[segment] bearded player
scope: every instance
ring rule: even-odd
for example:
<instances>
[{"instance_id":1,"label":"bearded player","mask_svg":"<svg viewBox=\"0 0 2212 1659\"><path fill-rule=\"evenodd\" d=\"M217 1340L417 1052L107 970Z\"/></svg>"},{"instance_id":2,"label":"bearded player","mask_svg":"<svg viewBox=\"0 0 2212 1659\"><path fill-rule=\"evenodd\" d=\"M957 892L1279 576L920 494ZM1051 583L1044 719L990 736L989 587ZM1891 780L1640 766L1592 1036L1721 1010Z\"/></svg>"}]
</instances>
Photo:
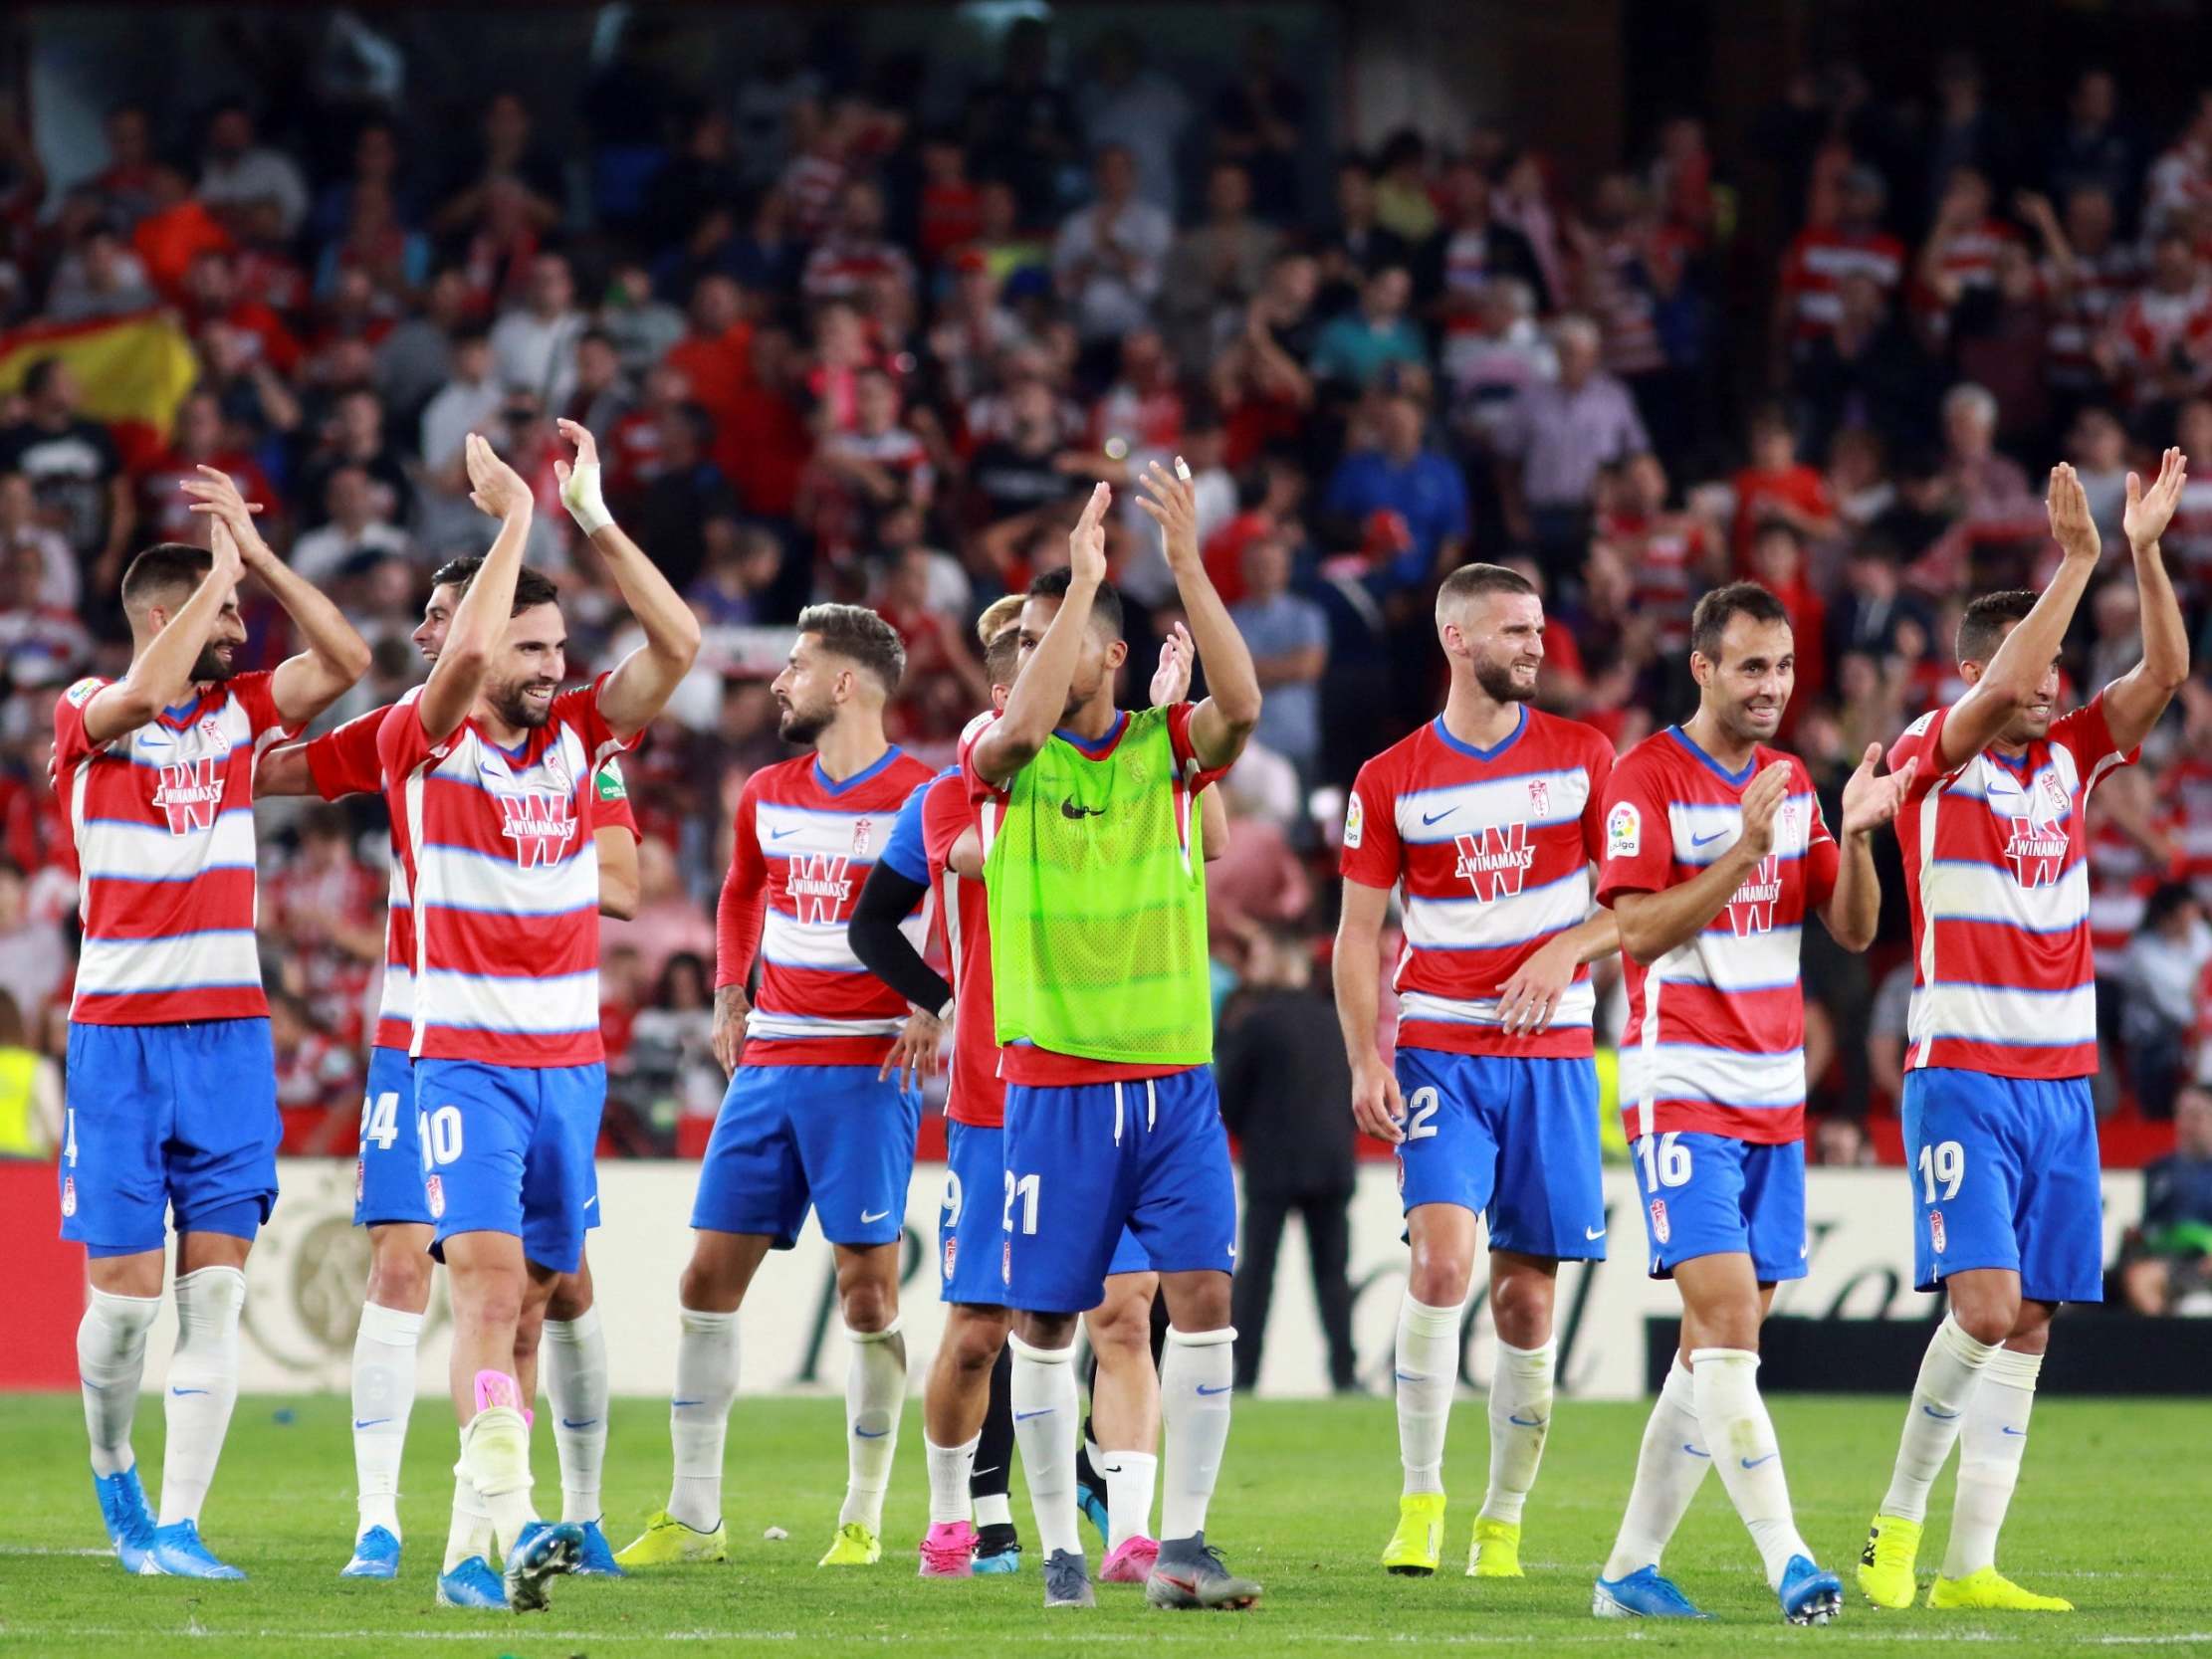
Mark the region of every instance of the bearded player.
<instances>
[{"instance_id":1,"label":"bearded player","mask_svg":"<svg viewBox=\"0 0 2212 1659\"><path fill-rule=\"evenodd\" d=\"M399 1472L416 1389L416 1353L430 1296L432 1220L425 1195L411 1057L413 915L400 859L392 858L385 962L360 1126L353 1223L369 1235L370 1267L351 1362L352 1423L358 1512L353 1547L341 1577L394 1578L398 1573L403 1536L397 1512ZM584 1529L578 1573L619 1574L600 1525L598 1492L607 1430L605 1347L586 1260L557 1284L543 1316L543 1333L524 1326L516 1369L525 1399L534 1397L539 1355L543 1353L561 1471L563 1518ZM315 795L327 801L384 790L375 741L386 708L360 715L317 739L271 750L256 773L258 795ZM611 756L594 781L600 915L622 918L633 915L637 900L637 830L617 763ZM422 622L410 636L427 664L435 666L456 610L485 560L475 555L451 559L435 571ZM525 611L557 599L552 581L526 566L517 575L513 608ZM490 1524L464 1480L456 1497L478 1543Z\"/></svg>"},{"instance_id":2,"label":"bearded player","mask_svg":"<svg viewBox=\"0 0 2212 1659\"><path fill-rule=\"evenodd\" d=\"M1653 1277L1673 1278L1683 1305L1680 1350L1648 1425L1624 1525L1592 1594L1598 1616L1699 1617L1685 1595L1658 1570L1660 1555L1708 1468L1715 1466L1758 1551L1785 1620L1824 1624L1841 1610L1841 1580L1818 1566L1795 1525L1778 1444L1757 1384L1759 1330L1777 1283L1806 1273L1802 926L1815 913L1841 946L1863 952L1877 930L1880 893L1870 845L1874 829L1892 818L1913 771L1876 777L1877 744L1844 786L1841 845L1828 831L1804 762L1771 746L1795 682L1794 638L1781 601L1753 582L1709 591L1693 610L1690 668L1701 694L1695 716L1643 741L1618 762L1606 798L1606 855L1598 899L1616 915L1630 990L1621 1097L1644 1205Z\"/></svg>"},{"instance_id":3,"label":"bearded player","mask_svg":"<svg viewBox=\"0 0 2212 1659\"><path fill-rule=\"evenodd\" d=\"M2091 790L2115 767L2128 764L2190 671L2185 624L2158 545L2187 482L2181 452L2168 449L2149 491L2130 473L2122 518L2141 600L2143 659L2082 708L2056 718L2063 638L2101 554L2099 532L2073 468L2053 469L2048 502L2051 529L2065 556L2046 590L1988 594L1967 606L1955 647L1967 694L1912 724L1890 752L1892 765L1918 773L1896 822L1907 871L1915 969L1902 1108L1915 1210L1916 1288L1945 1291L1949 1309L1922 1360L1888 1491L1871 1528L1857 1578L1877 1606L1910 1606L1928 1493L1956 1441L1961 1448L1947 1555L1926 1599L1932 1608L2072 1611L2070 1601L2025 1590L1996 1570L1996 1543L2022 1465L2038 1376L2058 1304L2101 1300L2102 1238L2098 1137L2089 1081L2098 1065L2085 813Z\"/></svg>"},{"instance_id":4,"label":"bearded player","mask_svg":"<svg viewBox=\"0 0 2212 1659\"><path fill-rule=\"evenodd\" d=\"M732 863L721 901L714 1044L732 1079L702 1165L692 1219L695 1246L680 1283L680 1338L670 1422L675 1464L669 1503L616 1557L625 1567L727 1557L721 1481L729 1412L737 1390L737 1312L769 1251L791 1249L810 1207L834 1250L840 1311L851 1346L846 1378L848 1485L824 1566L871 1564L880 1557L881 1517L906 1390L907 1358L898 1313L899 1253L919 1121L920 1096L885 1065L905 1025L906 1004L852 955L846 930L860 890L904 801L932 773L885 737L884 710L904 674L905 648L884 618L855 605L823 604L802 611L788 664L774 684L783 739L814 751L756 771L745 783L735 814ZM748 1007L744 989L757 954L763 965L758 1001ZM927 918L918 913L904 924L920 937Z\"/></svg>"},{"instance_id":5,"label":"bearded player","mask_svg":"<svg viewBox=\"0 0 2212 1659\"><path fill-rule=\"evenodd\" d=\"M1594 728L1531 709L1545 648L1543 604L1526 578L1496 565L1470 564L1449 573L1437 596L1437 628L1449 668L1449 690L1441 715L1362 767L1347 808L1342 861L1344 896L1334 960L1337 1006L1352 1067L1354 1114L1363 1132L1397 1146L1412 1261L1398 1328L1395 1370L1404 1482L1399 1525L1382 1557L1394 1574L1432 1575L1439 1558L1445 1498L1440 1475L1446 1422L1459 1371L1461 1326L1481 1217L1489 1232L1489 1305L1500 1348L1489 1396L1490 1479L1469 1548L1469 1575L1517 1578L1522 1509L1534 1481L1554 1409L1552 1320L1558 1263L1605 1257L1590 963L1618 950L1614 914L1592 908L1592 865L1603 857L1602 812L1614 751ZM1377 1051L1379 940L1393 889L1403 893L1407 943L1393 980L1401 1000L1395 1077Z\"/></svg>"}]
</instances>

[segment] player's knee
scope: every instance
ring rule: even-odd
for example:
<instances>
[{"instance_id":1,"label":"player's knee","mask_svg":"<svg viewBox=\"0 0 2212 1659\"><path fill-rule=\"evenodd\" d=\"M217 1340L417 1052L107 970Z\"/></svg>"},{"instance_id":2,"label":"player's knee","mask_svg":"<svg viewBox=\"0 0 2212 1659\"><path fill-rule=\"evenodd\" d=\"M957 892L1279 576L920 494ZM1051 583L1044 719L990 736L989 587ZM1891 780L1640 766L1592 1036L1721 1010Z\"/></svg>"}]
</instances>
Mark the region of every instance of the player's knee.
<instances>
[{"instance_id":1,"label":"player's knee","mask_svg":"<svg viewBox=\"0 0 2212 1659\"><path fill-rule=\"evenodd\" d=\"M2014 1336L2021 1316L2021 1301L2017 1294L1997 1288L1976 1285L1969 1287L1953 1287L1951 1299L1951 1315L1963 1332L1977 1343L1995 1346Z\"/></svg>"},{"instance_id":2,"label":"player's knee","mask_svg":"<svg viewBox=\"0 0 2212 1659\"><path fill-rule=\"evenodd\" d=\"M738 1293L731 1275L720 1270L715 1263L694 1257L686 1266L679 1280L680 1307L700 1312L729 1312L737 1307Z\"/></svg>"},{"instance_id":3,"label":"player's knee","mask_svg":"<svg viewBox=\"0 0 2212 1659\"><path fill-rule=\"evenodd\" d=\"M426 1308L431 1286L431 1258L419 1250L380 1249L372 1259L366 1300L379 1306L405 1312L420 1313Z\"/></svg>"},{"instance_id":4,"label":"player's knee","mask_svg":"<svg viewBox=\"0 0 2212 1659\"><path fill-rule=\"evenodd\" d=\"M1410 1257L1408 1290L1413 1299L1429 1307L1443 1308L1461 1306L1465 1301L1471 1281L1472 1259L1468 1251L1435 1243L1417 1242Z\"/></svg>"},{"instance_id":5,"label":"player's knee","mask_svg":"<svg viewBox=\"0 0 2212 1659\"><path fill-rule=\"evenodd\" d=\"M1540 1348L1550 1339L1553 1307L1549 1282L1516 1276L1495 1279L1491 1293L1491 1321L1499 1341L1511 1347L1524 1349Z\"/></svg>"},{"instance_id":6,"label":"player's knee","mask_svg":"<svg viewBox=\"0 0 2212 1659\"><path fill-rule=\"evenodd\" d=\"M1093 1348L1101 1353L1128 1354L1141 1350L1150 1358L1150 1306L1135 1299L1123 1299L1099 1309L1087 1321L1088 1335Z\"/></svg>"},{"instance_id":7,"label":"player's knee","mask_svg":"<svg viewBox=\"0 0 2212 1659\"><path fill-rule=\"evenodd\" d=\"M958 1370L966 1374L988 1373L995 1363L1006 1338L1006 1327L1002 1323L991 1321L965 1321L951 1335L945 1347L950 1360Z\"/></svg>"},{"instance_id":8,"label":"player's knee","mask_svg":"<svg viewBox=\"0 0 2212 1659\"><path fill-rule=\"evenodd\" d=\"M887 1328L897 1316L896 1289L871 1278L864 1278L840 1287L840 1302L842 1317L849 1331L864 1334L879 1332Z\"/></svg>"}]
</instances>

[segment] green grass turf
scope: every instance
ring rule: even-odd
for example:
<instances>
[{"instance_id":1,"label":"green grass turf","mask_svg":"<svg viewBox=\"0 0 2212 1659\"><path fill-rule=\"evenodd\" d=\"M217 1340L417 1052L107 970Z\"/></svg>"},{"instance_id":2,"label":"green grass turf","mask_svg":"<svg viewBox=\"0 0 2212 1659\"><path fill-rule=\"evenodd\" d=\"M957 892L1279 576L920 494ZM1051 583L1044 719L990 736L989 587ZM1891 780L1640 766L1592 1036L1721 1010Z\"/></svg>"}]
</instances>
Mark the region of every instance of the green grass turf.
<instances>
[{"instance_id":1,"label":"green grass turf","mask_svg":"<svg viewBox=\"0 0 2212 1659\"><path fill-rule=\"evenodd\" d=\"M974 1659L1022 1651L1323 1653L1391 1646L1602 1653L1626 1642L1650 1654L1744 1654L1822 1644L1858 1655L1924 1653L1930 1644L1974 1643L1974 1655L2143 1647L2212 1653L2212 1597L2205 1570L2212 1502L2204 1452L2212 1409L2194 1402L2043 1401L2002 1558L2023 1583L2074 1599L2073 1616L1878 1613L1853 1592L1843 1621L1822 1631L1784 1627L1718 1480L1709 1478L1666 1565L1718 1622L1691 1627L1596 1622L1588 1614L1590 1583L1618 1524L1646 1411L1642 1405L1564 1403L1526 1522L1523 1582L1470 1581L1459 1573L1482 1483L1485 1414L1479 1398L1458 1402L1446 1469L1454 1484L1443 1572L1429 1580L1388 1577L1375 1561L1394 1521L1399 1466L1388 1401L1240 1402L1210 1530L1235 1566L1264 1580L1267 1600L1250 1615L1157 1613L1134 1587L1102 1586L1098 1611L1043 1614L1034 1555L1013 1578L917 1582L914 1561L926 1511L918 1410L906 1418L879 1566L826 1572L813 1565L832 1531L845 1473L839 1401L743 1399L732 1416L728 1500L734 1559L629 1579L557 1582L551 1612L525 1619L436 1608L432 1581L446 1527L454 1437L439 1400L418 1403L405 1472L406 1560L398 1583L339 1582L353 1520L347 1403L338 1397L241 1400L205 1524L210 1544L252 1575L244 1584L125 1578L107 1556L86 1468L77 1399L0 1397L0 1654L518 1656L522 1659L689 1654L897 1652ZM1888 1471L1902 1399L1780 1397L1774 1403L1801 1527L1823 1559L1846 1575ZM619 1548L665 1496L668 1454L664 1404L623 1400L614 1408L606 1528ZM161 1411L149 1395L137 1436L149 1487L160 1467ZM1952 1484L1944 1475L1923 1555L1923 1577L1940 1559ZM551 1436L538 1434L539 1494L551 1504L557 1488ZM1026 1497L1016 1481L1014 1517L1030 1538Z\"/></svg>"}]
</instances>

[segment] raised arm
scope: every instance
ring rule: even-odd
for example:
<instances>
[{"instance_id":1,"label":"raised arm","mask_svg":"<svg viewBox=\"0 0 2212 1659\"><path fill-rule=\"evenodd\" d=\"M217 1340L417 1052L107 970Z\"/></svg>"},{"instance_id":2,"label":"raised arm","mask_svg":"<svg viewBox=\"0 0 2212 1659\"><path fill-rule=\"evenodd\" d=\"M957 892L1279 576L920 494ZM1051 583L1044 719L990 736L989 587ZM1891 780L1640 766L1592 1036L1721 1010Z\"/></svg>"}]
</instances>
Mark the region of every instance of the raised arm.
<instances>
[{"instance_id":1,"label":"raised arm","mask_svg":"<svg viewBox=\"0 0 2212 1659\"><path fill-rule=\"evenodd\" d=\"M992 783L1007 783L1043 747L1064 711L1084 631L1089 625L1094 597L1105 576L1104 517L1111 500L1110 486L1097 484L1069 537L1071 580L1056 615L1017 674L1002 715L977 740L971 752L977 773Z\"/></svg>"},{"instance_id":2,"label":"raised arm","mask_svg":"<svg viewBox=\"0 0 2212 1659\"><path fill-rule=\"evenodd\" d=\"M202 464L180 487L192 500L191 511L222 522L236 543L243 563L277 599L305 638L308 649L278 666L271 685L273 699L287 723L297 726L314 719L356 683L369 666L369 648L331 599L287 566L262 538L235 482L217 469Z\"/></svg>"},{"instance_id":3,"label":"raised arm","mask_svg":"<svg viewBox=\"0 0 2212 1659\"><path fill-rule=\"evenodd\" d=\"M464 456L472 486L471 501L483 512L500 519L501 527L484 562L456 608L437 662L417 702L417 714L425 731L434 741L442 741L462 725L475 701L511 618L523 550L533 522L534 503L529 487L480 434L470 433L464 443Z\"/></svg>"},{"instance_id":4,"label":"raised arm","mask_svg":"<svg viewBox=\"0 0 2212 1659\"><path fill-rule=\"evenodd\" d=\"M1190 728L1192 745L1202 765L1211 770L1224 767L1236 760L1260 717L1261 691L1250 653L1206 572L1200 550L1195 494L1190 483L1153 462L1139 481L1139 506L1161 525L1165 550L1201 661L1206 665L1211 696L1193 713Z\"/></svg>"},{"instance_id":5,"label":"raised arm","mask_svg":"<svg viewBox=\"0 0 2212 1659\"><path fill-rule=\"evenodd\" d=\"M2052 469L2047 506L2051 528L2063 551L2062 563L2030 613L2010 631L1977 680L1943 720L1940 738L1945 773L1967 763L1991 741L2020 708L2031 702L2060 649L2074 613L2100 558L2101 539L2075 469L2063 463Z\"/></svg>"},{"instance_id":6,"label":"raised arm","mask_svg":"<svg viewBox=\"0 0 2212 1659\"><path fill-rule=\"evenodd\" d=\"M1745 790L1741 799L1742 828L1738 840L1691 880L1659 891L1618 894L1613 906L1618 921L1621 949L1638 963L1648 966L1694 937L1713 921L1748 876L1771 849L1775 815L1788 790L1792 772L1787 764L1778 760L1765 767Z\"/></svg>"},{"instance_id":7,"label":"raised arm","mask_svg":"<svg viewBox=\"0 0 2212 1659\"><path fill-rule=\"evenodd\" d=\"M606 678L599 695L599 711L612 728L625 739L644 729L658 715L694 663L702 640L699 619L645 553L614 521L602 499L599 462L593 436L579 423L560 418L555 426L577 451L573 466L563 460L554 464L563 504L606 563L620 594L645 633L645 644L631 654Z\"/></svg>"},{"instance_id":8,"label":"raised arm","mask_svg":"<svg viewBox=\"0 0 2212 1659\"><path fill-rule=\"evenodd\" d=\"M2143 656L2137 666L2104 689L2104 716L2113 743L2122 751L2131 749L2147 735L2188 677L2190 668L2189 646L2183 614L2162 557L2159 538L2173 515L2186 480L2186 463L2181 451L2170 448L2164 453L2158 477L2146 492L2137 474L2127 475L2123 529L2128 539L2138 586Z\"/></svg>"},{"instance_id":9,"label":"raised arm","mask_svg":"<svg viewBox=\"0 0 2212 1659\"><path fill-rule=\"evenodd\" d=\"M85 708L86 740L97 747L146 725L190 683L191 670L224 610L235 602L235 590L244 568L241 554L227 527L218 519L211 534L212 566L195 590L133 662L124 677L103 688Z\"/></svg>"}]
</instances>

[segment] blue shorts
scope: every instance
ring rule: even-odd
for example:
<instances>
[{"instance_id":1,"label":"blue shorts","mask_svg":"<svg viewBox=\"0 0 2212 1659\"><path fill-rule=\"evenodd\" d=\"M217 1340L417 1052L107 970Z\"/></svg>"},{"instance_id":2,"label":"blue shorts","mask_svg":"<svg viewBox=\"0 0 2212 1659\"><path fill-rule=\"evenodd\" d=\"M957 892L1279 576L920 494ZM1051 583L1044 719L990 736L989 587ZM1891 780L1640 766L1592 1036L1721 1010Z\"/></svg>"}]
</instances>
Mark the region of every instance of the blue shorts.
<instances>
[{"instance_id":1,"label":"blue shorts","mask_svg":"<svg viewBox=\"0 0 2212 1659\"><path fill-rule=\"evenodd\" d=\"M741 1066L732 1078L705 1153L691 1224L696 1229L769 1236L778 1250L792 1247L811 1203L825 1237L835 1245L862 1247L891 1243L902 1237L920 1116L920 1096L879 1078L874 1065Z\"/></svg>"},{"instance_id":2,"label":"blue shorts","mask_svg":"<svg viewBox=\"0 0 2212 1659\"><path fill-rule=\"evenodd\" d=\"M275 1065L269 1019L261 1017L139 1026L73 1023L69 1031L64 1149L59 1168L62 1238L87 1245L92 1256L125 1255L163 1248L170 1213L177 1233L208 1230L252 1240L273 1209L277 1194L276 1159L282 1128L275 1097Z\"/></svg>"},{"instance_id":3,"label":"blue shorts","mask_svg":"<svg viewBox=\"0 0 2212 1659\"><path fill-rule=\"evenodd\" d=\"M1906 1072L1902 1100L1904 1142L1915 1209L1915 1288L1933 1292L1951 1272L2005 1268L2020 1274L2022 1297L2046 1303L2102 1301L2102 1216L2098 1138L2089 1079L2021 1080L1945 1068L1923 1068Z\"/></svg>"},{"instance_id":4,"label":"blue shorts","mask_svg":"<svg viewBox=\"0 0 2212 1659\"><path fill-rule=\"evenodd\" d=\"M1004 1292L1004 1235L1001 1216L1005 1174L1002 1128L948 1122L947 1187L938 1227L942 1301L951 1305L997 1307ZM1150 1255L1125 1225L1106 1271L1107 1276L1152 1272Z\"/></svg>"},{"instance_id":5,"label":"blue shorts","mask_svg":"<svg viewBox=\"0 0 2212 1659\"><path fill-rule=\"evenodd\" d=\"M1631 1160L1639 1185L1651 1249L1651 1277L1666 1279L1680 1262L1727 1252L1749 1255L1760 1284L1803 1278L1808 1271L1803 1141L1758 1143L1697 1132L1668 1132L1640 1138L1631 1143Z\"/></svg>"},{"instance_id":6,"label":"blue shorts","mask_svg":"<svg viewBox=\"0 0 2212 1659\"><path fill-rule=\"evenodd\" d=\"M1601 1173L1598 1092L1594 1062L1583 1059L1523 1059L1401 1048L1395 1068L1407 1109L1406 1137L1397 1153L1403 1209L1434 1203L1451 1204L1483 1214L1491 1248L1558 1260L1604 1260L1607 1225Z\"/></svg>"},{"instance_id":7,"label":"blue shorts","mask_svg":"<svg viewBox=\"0 0 2212 1659\"><path fill-rule=\"evenodd\" d=\"M1040 1087L1009 1085L1006 1100L1003 1276L1003 1304L1030 1312L1071 1314L1100 1304L1108 1271L1233 1271L1237 1220L1233 1176L1212 1067L1200 1067L1147 1082ZM1118 1265L1125 1228L1144 1253L1145 1266Z\"/></svg>"},{"instance_id":8,"label":"blue shorts","mask_svg":"<svg viewBox=\"0 0 2212 1659\"><path fill-rule=\"evenodd\" d=\"M432 1254L442 1261L445 1241L460 1232L491 1231L518 1236L530 1261L562 1273L575 1271L598 1198L593 1161L605 1097L604 1064L561 1068L505 1067L470 1061L421 1059L414 1064L425 1202L434 1230Z\"/></svg>"},{"instance_id":9,"label":"blue shorts","mask_svg":"<svg viewBox=\"0 0 2212 1659\"><path fill-rule=\"evenodd\" d=\"M431 1224L432 1217L426 1201L413 1062L405 1050L377 1047L370 1050L356 1165L353 1225Z\"/></svg>"}]
</instances>

